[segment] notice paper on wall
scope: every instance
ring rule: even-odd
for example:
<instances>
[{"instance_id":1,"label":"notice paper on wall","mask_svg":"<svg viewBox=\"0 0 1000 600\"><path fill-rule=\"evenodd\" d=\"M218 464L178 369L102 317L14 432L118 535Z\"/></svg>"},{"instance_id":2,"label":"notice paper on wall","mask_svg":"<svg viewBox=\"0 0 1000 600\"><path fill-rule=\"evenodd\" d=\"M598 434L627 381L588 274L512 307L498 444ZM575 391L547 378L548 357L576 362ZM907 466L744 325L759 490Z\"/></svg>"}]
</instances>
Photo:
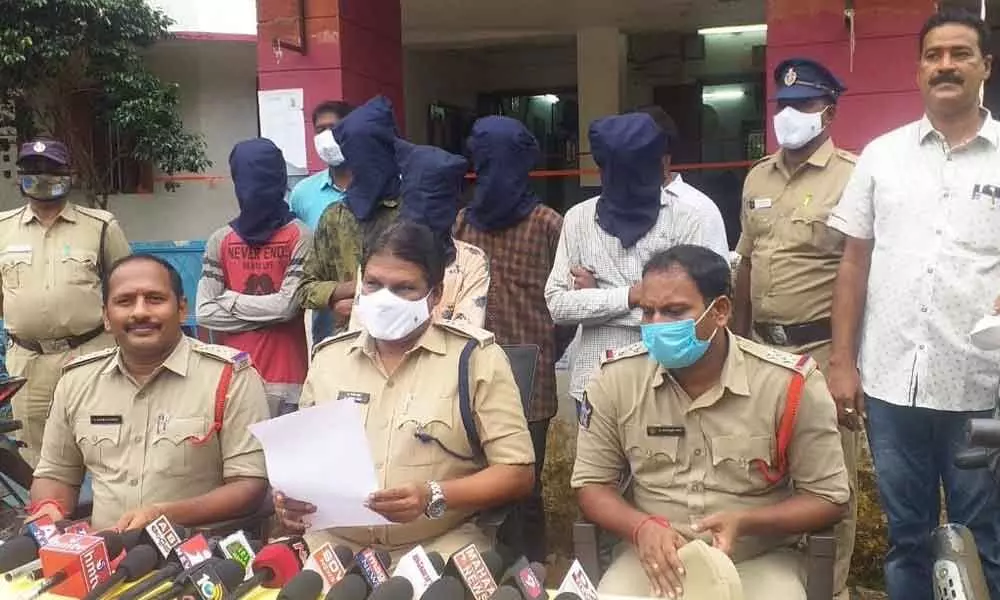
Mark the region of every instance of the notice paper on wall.
<instances>
[{"instance_id":1,"label":"notice paper on wall","mask_svg":"<svg viewBox=\"0 0 1000 600\"><path fill-rule=\"evenodd\" d=\"M305 128L304 101L303 89L266 90L258 91L258 98L260 129L260 135L273 141L282 150L288 169L288 175L303 175L307 173L307 152Z\"/></svg>"},{"instance_id":2,"label":"notice paper on wall","mask_svg":"<svg viewBox=\"0 0 1000 600\"><path fill-rule=\"evenodd\" d=\"M268 477L272 488L291 498L312 504L318 511L307 517L310 531L336 527L373 526L390 524L385 518L363 506L369 495L378 490L378 479L365 432L359 405L348 401L330 401L276 418L251 425L249 430L263 445Z\"/></svg>"}]
</instances>

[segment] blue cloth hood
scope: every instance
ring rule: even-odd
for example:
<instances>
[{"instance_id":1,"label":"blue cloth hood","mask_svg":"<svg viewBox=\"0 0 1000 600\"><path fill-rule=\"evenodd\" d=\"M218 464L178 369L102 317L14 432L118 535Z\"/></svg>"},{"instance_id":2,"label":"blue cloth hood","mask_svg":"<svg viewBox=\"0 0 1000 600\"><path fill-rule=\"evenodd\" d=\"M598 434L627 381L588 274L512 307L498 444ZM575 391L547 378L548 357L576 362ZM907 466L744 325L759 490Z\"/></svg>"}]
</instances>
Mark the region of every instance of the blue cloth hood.
<instances>
[{"instance_id":1,"label":"blue cloth hood","mask_svg":"<svg viewBox=\"0 0 1000 600\"><path fill-rule=\"evenodd\" d=\"M667 150L667 135L647 113L632 113L624 115L603 118L592 122L589 132L592 155L600 170L602 189L597 205L598 225L609 234L619 239L625 249L632 247L653 228L659 217L664 176L663 159Z\"/></svg>"},{"instance_id":2,"label":"blue cloth hood","mask_svg":"<svg viewBox=\"0 0 1000 600\"><path fill-rule=\"evenodd\" d=\"M231 174L241 214L229 223L239 237L250 246L260 246L265 244L285 225L293 220L294 216L285 200L287 185L287 173L285 160L281 151L270 139L257 138L237 143L231 152L229 159Z\"/></svg>"},{"instance_id":3,"label":"blue cloth hood","mask_svg":"<svg viewBox=\"0 0 1000 600\"><path fill-rule=\"evenodd\" d=\"M402 201L399 217L428 227L433 232L450 263L455 255L455 247L451 232L457 216L459 199L468 164L464 158L432 146L417 145L401 140L397 140L397 157L402 175Z\"/></svg>"},{"instance_id":4,"label":"blue cloth hood","mask_svg":"<svg viewBox=\"0 0 1000 600\"><path fill-rule=\"evenodd\" d=\"M395 156L395 144L398 134L390 101L383 96L377 96L353 111L335 127L334 134L352 174L352 182L345 194L344 201L357 220L363 222L370 221L383 201L397 199L400 192L399 171Z\"/></svg>"},{"instance_id":5,"label":"blue cloth hood","mask_svg":"<svg viewBox=\"0 0 1000 600\"><path fill-rule=\"evenodd\" d=\"M482 231L502 230L517 224L531 213L540 201L531 189L529 174L541 158L537 140L520 121L508 117L490 116L476 120L467 143L477 175L474 196L466 213L466 220L474 227Z\"/></svg>"}]
</instances>

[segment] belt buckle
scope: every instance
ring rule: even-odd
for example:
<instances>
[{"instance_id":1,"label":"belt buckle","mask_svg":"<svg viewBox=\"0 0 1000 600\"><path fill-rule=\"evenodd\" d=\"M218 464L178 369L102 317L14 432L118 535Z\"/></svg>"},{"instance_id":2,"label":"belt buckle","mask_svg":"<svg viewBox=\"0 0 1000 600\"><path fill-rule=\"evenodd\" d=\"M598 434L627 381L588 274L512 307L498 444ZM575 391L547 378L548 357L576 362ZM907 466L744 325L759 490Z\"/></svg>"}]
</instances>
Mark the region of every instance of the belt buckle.
<instances>
[{"instance_id":1,"label":"belt buckle","mask_svg":"<svg viewBox=\"0 0 1000 600\"><path fill-rule=\"evenodd\" d=\"M781 346L787 346L789 341L784 326L780 325L772 325L770 328L771 337L774 343Z\"/></svg>"},{"instance_id":2,"label":"belt buckle","mask_svg":"<svg viewBox=\"0 0 1000 600\"><path fill-rule=\"evenodd\" d=\"M37 342L41 349L43 354L54 354L69 351L71 348L68 339L49 339L47 340L38 340Z\"/></svg>"}]
</instances>

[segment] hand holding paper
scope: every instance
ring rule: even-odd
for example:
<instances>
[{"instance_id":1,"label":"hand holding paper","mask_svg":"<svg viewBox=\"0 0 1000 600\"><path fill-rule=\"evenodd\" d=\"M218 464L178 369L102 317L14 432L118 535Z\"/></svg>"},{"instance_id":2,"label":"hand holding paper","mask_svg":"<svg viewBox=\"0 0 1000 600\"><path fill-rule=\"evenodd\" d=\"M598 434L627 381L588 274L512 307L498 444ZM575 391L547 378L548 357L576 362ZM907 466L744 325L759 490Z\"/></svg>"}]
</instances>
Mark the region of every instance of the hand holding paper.
<instances>
[{"instance_id":1,"label":"hand holding paper","mask_svg":"<svg viewBox=\"0 0 1000 600\"><path fill-rule=\"evenodd\" d=\"M388 520L365 507L366 500L378 489L376 473L358 406L354 402L332 401L253 425L249 429L263 446L269 479L273 487L288 497L314 505L316 510L309 518L308 531L337 527L388 525Z\"/></svg>"}]
</instances>

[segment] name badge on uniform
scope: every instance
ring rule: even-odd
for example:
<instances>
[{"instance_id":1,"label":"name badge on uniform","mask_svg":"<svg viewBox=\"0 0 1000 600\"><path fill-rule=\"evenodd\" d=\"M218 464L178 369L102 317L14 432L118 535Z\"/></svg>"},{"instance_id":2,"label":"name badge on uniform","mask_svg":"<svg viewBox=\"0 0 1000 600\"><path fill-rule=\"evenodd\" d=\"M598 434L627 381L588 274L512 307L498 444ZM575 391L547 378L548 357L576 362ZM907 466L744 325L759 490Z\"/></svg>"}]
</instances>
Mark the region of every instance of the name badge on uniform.
<instances>
[{"instance_id":1,"label":"name badge on uniform","mask_svg":"<svg viewBox=\"0 0 1000 600\"><path fill-rule=\"evenodd\" d=\"M5 248L4 252L7 253L32 252L32 245L10 245Z\"/></svg>"},{"instance_id":2,"label":"name badge on uniform","mask_svg":"<svg viewBox=\"0 0 1000 600\"><path fill-rule=\"evenodd\" d=\"M772 198L758 198L754 199L750 199L749 206L751 210L764 209L771 208L773 203Z\"/></svg>"},{"instance_id":3,"label":"name badge on uniform","mask_svg":"<svg viewBox=\"0 0 1000 600\"><path fill-rule=\"evenodd\" d=\"M90 418L90 425L123 425L123 417L120 415L92 415Z\"/></svg>"},{"instance_id":4,"label":"name badge on uniform","mask_svg":"<svg viewBox=\"0 0 1000 600\"><path fill-rule=\"evenodd\" d=\"M580 426L584 429L589 429L589 427L593 413L593 407L588 398L586 392L584 392L582 401L578 409L578 418Z\"/></svg>"},{"instance_id":5,"label":"name badge on uniform","mask_svg":"<svg viewBox=\"0 0 1000 600\"><path fill-rule=\"evenodd\" d=\"M370 400L370 394L362 392L344 391L340 391L337 396L337 400L350 400L358 404L368 404Z\"/></svg>"},{"instance_id":6,"label":"name badge on uniform","mask_svg":"<svg viewBox=\"0 0 1000 600\"><path fill-rule=\"evenodd\" d=\"M975 184L972 196L973 201L986 200L990 202L992 207L996 208L1000 199L1000 187L988 184Z\"/></svg>"},{"instance_id":7,"label":"name badge on uniform","mask_svg":"<svg viewBox=\"0 0 1000 600\"><path fill-rule=\"evenodd\" d=\"M651 425L653 426L647 426L646 431L648 437L683 437L685 433L685 428L681 426Z\"/></svg>"}]
</instances>

